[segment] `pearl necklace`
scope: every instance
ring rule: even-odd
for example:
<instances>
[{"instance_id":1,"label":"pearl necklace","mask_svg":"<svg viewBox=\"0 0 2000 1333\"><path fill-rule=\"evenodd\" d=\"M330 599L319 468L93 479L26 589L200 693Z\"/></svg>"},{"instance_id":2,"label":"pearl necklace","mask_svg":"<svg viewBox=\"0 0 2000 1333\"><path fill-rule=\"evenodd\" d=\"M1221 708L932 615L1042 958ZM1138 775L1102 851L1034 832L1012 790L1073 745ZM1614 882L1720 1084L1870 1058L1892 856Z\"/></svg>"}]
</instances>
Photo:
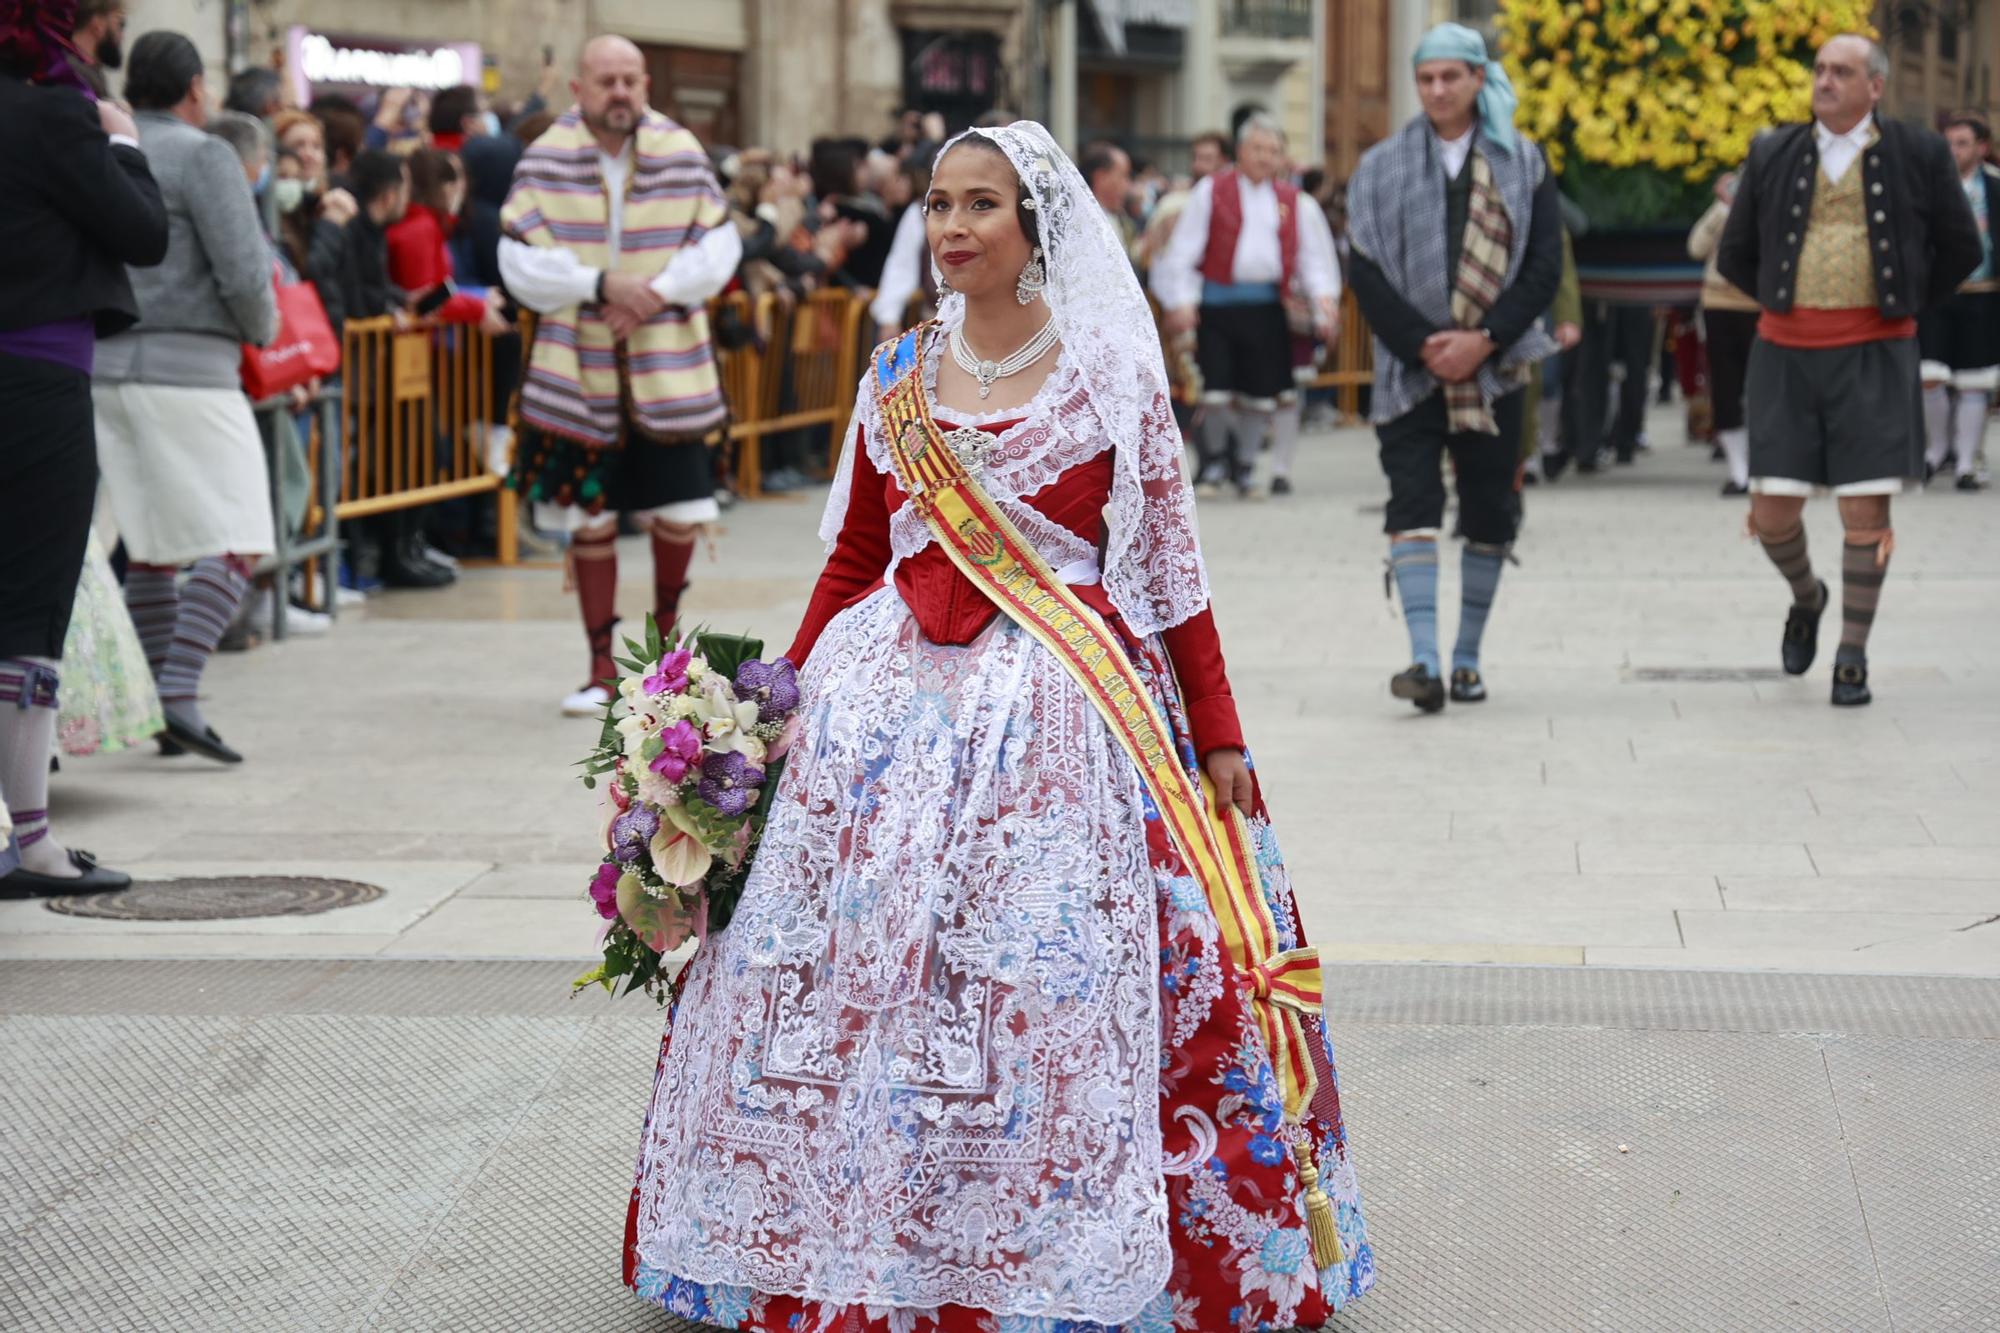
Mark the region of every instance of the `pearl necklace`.
<instances>
[{"instance_id":1,"label":"pearl necklace","mask_svg":"<svg viewBox=\"0 0 2000 1333\"><path fill-rule=\"evenodd\" d=\"M986 399L996 381L1019 373L1041 359L1058 340L1058 334L1052 316L1029 341L1010 355L997 362L977 358L966 345L961 331L954 330L948 339L954 360L959 367L978 381L980 399Z\"/></svg>"}]
</instances>

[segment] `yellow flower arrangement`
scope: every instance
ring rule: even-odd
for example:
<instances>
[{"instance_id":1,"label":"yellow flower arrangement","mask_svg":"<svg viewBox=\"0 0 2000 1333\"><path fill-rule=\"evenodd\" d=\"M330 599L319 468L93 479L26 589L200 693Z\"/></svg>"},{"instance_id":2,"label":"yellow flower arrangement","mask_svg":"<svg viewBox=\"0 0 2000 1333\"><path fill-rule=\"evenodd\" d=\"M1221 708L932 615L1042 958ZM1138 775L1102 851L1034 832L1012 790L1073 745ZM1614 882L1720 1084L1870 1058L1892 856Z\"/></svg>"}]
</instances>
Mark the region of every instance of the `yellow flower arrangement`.
<instances>
[{"instance_id":1,"label":"yellow flower arrangement","mask_svg":"<svg viewBox=\"0 0 2000 1333\"><path fill-rule=\"evenodd\" d=\"M1516 124L1542 146L1570 193L1593 196L1595 222L1679 221L1690 207L1698 212L1703 189L1715 176L1742 163L1754 135L1775 125L1805 120L1810 113L1812 61L1819 45L1844 30L1874 35L1871 0L1507 0L1498 21L1504 63L1520 95Z\"/></svg>"}]
</instances>

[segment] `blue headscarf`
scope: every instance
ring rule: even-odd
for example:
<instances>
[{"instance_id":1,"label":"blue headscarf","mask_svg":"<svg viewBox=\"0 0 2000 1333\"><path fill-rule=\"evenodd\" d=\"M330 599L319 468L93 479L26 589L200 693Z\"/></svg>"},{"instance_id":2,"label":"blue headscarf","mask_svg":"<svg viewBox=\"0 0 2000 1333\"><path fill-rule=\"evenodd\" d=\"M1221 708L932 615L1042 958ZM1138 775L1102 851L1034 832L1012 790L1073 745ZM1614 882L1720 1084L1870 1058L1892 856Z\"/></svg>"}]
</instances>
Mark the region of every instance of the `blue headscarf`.
<instances>
[{"instance_id":1,"label":"blue headscarf","mask_svg":"<svg viewBox=\"0 0 2000 1333\"><path fill-rule=\"evenodd\" d=\"M1436 60L1458 60L1485 69L1486 82L1478 96L1478 110L1482 126L1487 136L1503 147L1511 148L1515 141L1513 119L1518 100L1503 66L1497 61L1490 60L1483 37L1475 30L1457 23L1443 23L1431 28L1419 44L1413 58L1413 65Z\"/></svg>"}]
</instances>

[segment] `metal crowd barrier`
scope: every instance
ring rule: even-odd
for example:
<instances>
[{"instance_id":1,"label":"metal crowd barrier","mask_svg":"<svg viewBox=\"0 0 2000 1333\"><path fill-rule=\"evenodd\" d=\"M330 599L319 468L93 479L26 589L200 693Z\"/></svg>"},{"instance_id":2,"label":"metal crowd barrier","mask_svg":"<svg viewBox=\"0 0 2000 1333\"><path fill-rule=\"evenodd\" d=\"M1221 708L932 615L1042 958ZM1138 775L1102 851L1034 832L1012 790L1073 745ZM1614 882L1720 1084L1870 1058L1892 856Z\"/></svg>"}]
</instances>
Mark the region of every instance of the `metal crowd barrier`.
<instances>
[{"instance_id":1,"label":"metal crowd barrier","mask_svg":"<svg viewBox=\"0 0 2000 1333\"><path fill-rule=\"evenodd\" d=\"M489 428L496 410L493 338L477 326L379 317L347 321L344 331L341 418L345 426L335 514L339 520L348 521L467 496L494 494L498 502L497 558L502 565L518 559L518 502L487 462Z\"/></svg>"},{"instance_id":2,"label":"metal crowd barrier","mask_svg":"<svg viewBox=\"0 0 2000 1333\"><path fill-rule=\"evenodd\" d=\"M339 548L338 514L317 502L317 496L334 493L339 484L334 451L317 448L317 441L337 423L338 399L334 390L325 388L308 406L312 416L307 454L309 487L305 511L297 533L293 532L284 495L285 463L280 451L279 419L291 411L289 396L261 401L252 406L265 451L274 525L274 551L259 566L259 572L271 571L275 579L270 626L275 641L287 638L291 572L303 568L308 598L318 586L333 587ZM335 597L323 598L327 615L335 614Z\"/></svg>"},{"instance_id":3,"label":"metal crowd barrier","mask_svg":"<svg viewBox=\"0 0 2000 1333\"><path fill-rule=\"evenodd\" d=\"M829 464L837 463L845 440L861 356L869 293L829 288L789 303L767 293L753 302L744 293L733 294L712 306L711 328L727 323L756 335L735 348L717 348L719 369L732 416L730 430L735 490L744 498L762 497L763 440L781 432L824 426L830 431Z\"/></svg>"}]
</instances>

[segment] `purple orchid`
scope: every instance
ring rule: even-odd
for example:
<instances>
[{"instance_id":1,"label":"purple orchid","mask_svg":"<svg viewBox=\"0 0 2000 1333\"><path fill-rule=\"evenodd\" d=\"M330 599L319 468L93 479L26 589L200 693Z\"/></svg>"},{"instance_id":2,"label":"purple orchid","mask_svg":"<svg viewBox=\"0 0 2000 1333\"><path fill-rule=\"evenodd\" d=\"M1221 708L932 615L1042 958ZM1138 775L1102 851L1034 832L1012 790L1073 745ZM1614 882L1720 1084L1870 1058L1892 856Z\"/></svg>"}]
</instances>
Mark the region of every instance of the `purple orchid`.
<instances>
[{"instance_id":1,"label":"purple orchid","mask_svg":"<svg viewBox=\"0 0 2000 1333\"><path fill-rule=\"evenodd\" d=\"M725 753L710 755L702 761L702 777L698 790L702 799L721 813L732 818L742 816L758 798L758 790L766 780L764 770L750 763L741 752L730 751Z\"/></svg>"},{"instance_id":2,"label":"purple orchid","mask_svg":"<svg viewBox=\"0 0 2000 1333\"><path fill-rule=\"evenodd\" d=\"M661 733L663 751L649 764L650 770L671 782L679 782L684 778L702 752L703 744L701 733L688 721L682 719Z\"/></svg>"},{"instance_id":3,"label":"purple orchid","mask_svg":"<svg viewBox=\"0 0 2000 1333\"><path fill-rule=\"evenodd\" d=\"M616 899L617 887L621 874L620 867L614 862L606 862L600 865L589 887L589 894L599 915L606 920L615 920L619 914Z\"/></svg>"},{"instance_id":4,"label":"purple orchid","mask_svg":"<svg viewBox=\"0 0 2000 1333\"><path fill-rule=\"evenodd\" d=\"M748 660L739 667L734 683L738 698L758 703L760 722L777 721L798 707L801 699L795 667L788 659L781 657L770 663L755 659Z\"/></svg>"},{"instance_id":5,"label":"purple orchid","mask_svg":"<svg viewBox=\"0 0 2000 1333\"><path fill-rule=\"evenodd\" d=\"M687 669L691 661L691 652L684 649L666 653L657 665L653 673L644 678L642 685L644 692L650 696L681 692L688 684Z\"/></svg>"},{"instance_id":6,"label":"purple orchid","mask_svg":"<svg viewBox=\"0 0 2000 1333\"><path fill-rule=\"evenodd\" d=\"M611 834L612 854L620 862L628 864L638 861L646 855L652 838L659 832L660 817L657 811L644 806L636 806L613 819Z\"/></svg>"}]
</instances>

